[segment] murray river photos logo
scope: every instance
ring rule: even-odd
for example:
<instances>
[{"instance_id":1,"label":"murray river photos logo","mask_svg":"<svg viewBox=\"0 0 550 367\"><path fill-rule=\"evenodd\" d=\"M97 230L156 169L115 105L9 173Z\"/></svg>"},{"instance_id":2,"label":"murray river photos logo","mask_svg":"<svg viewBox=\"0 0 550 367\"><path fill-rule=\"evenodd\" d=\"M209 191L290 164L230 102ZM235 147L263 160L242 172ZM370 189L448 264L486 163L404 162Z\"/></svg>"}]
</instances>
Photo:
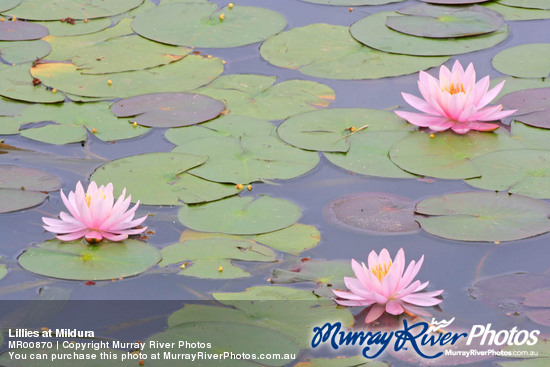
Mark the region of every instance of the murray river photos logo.
<instances>
[{"instance_id":1,"label":"murray river photos logo","mask_svg":"<svg viewBox=\"0 0 550 367\"><path fill-rule=\"evenodd\" d=\"M358 346L362 348L362 355L366 358L372 359L378 357L388 348L392 348L397 352L401 350L414 350L419 356L429 359L437 358L444 354L440 347L455 345L459 341L465 341L464 345L469 346L473 343L479 346L497 346L512 345L519 346L524 345L531 346L537 343L540 330L519 330L515 327L510 330L492 330L491 324L481 325L474 325L469 332L451 332L445 330L455 319L437 321L433 318L431 323L425 322L410 323L403 318L403 329L393 331L343 330L340 322L326 323L320 327L314 327L311 345L314 349L323 344L337 350L343 347Z\"/></svg>"}]
</instances>

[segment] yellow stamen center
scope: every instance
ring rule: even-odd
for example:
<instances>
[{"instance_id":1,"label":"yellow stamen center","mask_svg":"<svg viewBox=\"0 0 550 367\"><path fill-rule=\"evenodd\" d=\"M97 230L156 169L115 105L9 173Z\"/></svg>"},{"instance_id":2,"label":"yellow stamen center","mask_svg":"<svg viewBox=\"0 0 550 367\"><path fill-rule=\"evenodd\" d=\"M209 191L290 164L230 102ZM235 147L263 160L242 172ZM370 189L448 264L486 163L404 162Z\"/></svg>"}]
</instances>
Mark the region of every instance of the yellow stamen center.
<instances>
[{"instance_id":1,"label":"yellow stamen center","mask_svg":"<svg viewBox=\"0 0 550 367\"><path fill-rule=\"evenodd\" d=\"M458 84L451 83L449 87L444 88L444 91L446 91L450 93L452 95L460 93L465 93L465 91L464 87L462 83L456 83Z\"/></svg>"},{"instance_id":2,"label":"yellow stamen center","mask_svg":"<svg viewBox=\"0 0 550 367\"><path fill-rule=\"evenodd\" d=\"M90 207L91 203L91 195L87 194L85 196L85 200L88 207Z\"/></svg>"},{"instance_id":3,"label":"yellow stamen center","mask_svg":"<svg viewBox=\"0 0 550 367\"><path fill-rule=\"evenodd\" d=\"M383 264L379 264L373 269L371 269L372 272L378 279L380 281L387 275L391 267L392 263L391 259L389 263Z\"/></svg>"}]
</instances>

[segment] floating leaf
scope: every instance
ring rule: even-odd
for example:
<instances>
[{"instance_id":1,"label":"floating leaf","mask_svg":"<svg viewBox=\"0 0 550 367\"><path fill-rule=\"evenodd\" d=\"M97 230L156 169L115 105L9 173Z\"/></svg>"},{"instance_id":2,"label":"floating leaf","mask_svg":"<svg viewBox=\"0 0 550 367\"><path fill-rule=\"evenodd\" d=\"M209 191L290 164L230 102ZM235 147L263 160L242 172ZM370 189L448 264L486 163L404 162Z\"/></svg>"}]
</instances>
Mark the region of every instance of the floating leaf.
<instances>
[{"instance_id":1,"label":"floating leaf","mask_svg":"<svg viewBox=\"0 0 550 367\"><path fill-rule=\"evenodd\" d=\"M424 230L433 235L449 239L465 241L510 241L522 239L538 235L550 231L550 221L548 217L550 213L550 204L529 197L504 193L484 192L462 192L432 197L424 200L417 204L416 212L425 216L416 219Z\"/></svg>"},{"instance_id":2,"label":"floating leaf","mask_svg":"<svg viewBox=\"0 0 550 367\"><path fill-rule=\"evenodd\" d=\"M132 117L132 121L144 126L157 127L178 127L196 124L215 118L224 110L225 106L222 102L203 95L184 93L159 93L138 96L120 100L111 106L111 110L117 117Z\"/></svg>"},{"instance_id":3,"label":"floating leaf","mask_svg":"<svg viewBox=\"0 0 550 367\"><path fill-rule=\"evenodd\" d=\"M291 117L278 126L277 132L282 139L288 143L303 149L316 150L327 152L345 152L349 150L351 141L359 132L352 134L353 131L366 126L359 134L367 134L380 131L400 131L413 130L413 126L393 113L379 110L356 108L335 108L303 113Z\"/></svg>"},{"instance_id":4,"label":"floating leaf","mask_svg":"<svg viewBox=\"0 0 550 367\"><path fill-rule=\"evenodd\" d=\"M550 138L550 130L533 127L525 124L515 121L511 125L512 137L517 140L520 141L525 148L534 149L549 150L548 142Z\"/></svg>"},{"instance_id":5,"label":"floating leaf","mask_svg":"<svg viewBox=\"0 0 550 367\"><path fill-rule=\"evenodd\" d=\"M460 5L486 2L491 0L419 0L426 3L448 5Z\"/></svg>"},{"instance_id":6,"label":"floating leaf","mask_svg":"<svg viewBox=\"0 0 550 367\"><path fill-rule=\"evenodd\" d=\"M528 89L550 87L550 78L540 78L536 79L528 78L517 78L507 76L509 77L497 78L491 79L490 87L494 87L499 83L503 81L505 82L504 86L498 96L496 102L500 102L500 98L503 96L516 91Z\"/></svg>"},{"instance_id":7,"label":"floating leaf","mask_svg":"<svg viewBox=\"0 0 550 367\"><path fill-rule=\"evenodd\" d=\"M96 19L89 19L85 22L84 20L75 20L74 24L67 22L63 22L59 20L54 21L36 22L48 28L50 36L75 36L95 33L110 27L112 23L110 18L98 18Z\"/></svg>"},{"instance_id":8,"label":"floating leaf","mask_svg":"<svg viewBox=\"0 0 550 367\"><path fill-rule=\"evenodd\" d=\"M0 11L3 12L13 8L17 6L21 3L22 0L3 0L0 6Z\"/></svg>"},{"instance_id":9,"label":"floating leaf","mask_svg":"<svg viewBox=\"0 0 550 367\"><path fill-rule=\"evenodd\" d=\"M85 104L75 103L67 103L52 105L32 105L22 111L16 118L21 124L48 121L52 121L56 125L48 125L21 130L21 135L27 138L52 144L65 144L87 140L87 131L94 132L94 136L104 141L109 141L133 138L147 133L149 129L141 127L134 127L124 119L120 119L113 115L109 109L110 104L103 102Z\"/></svg>"},{"instance_id":10,"label":"floating leaf","mask_svg":"<svg viewBox=\"0 0 550 367\"><path fill-rule=\"evenodd\" d=\"M532 126L550 129L550 88L537 88L533 89L528 89L510 93L506 95L499 100L506 108L510 107L518 110L515 112L514 119L516 120Z\"/></svg>"},{"instance_id":11,"label":"floating leaf","mask_svg":"<svg viewBox=\"0 0 550 367\"><path fill-rule=\"evenodd\" d=\"M229 279L247 277L251 275L248 272L232 263L230 260L270 262L276 260L275 253L267 247L259 245L253 241L244 239L219 238L215 239L203 239L184 241L163 248L161 252L163 259L160 265L161 267L190 260L192 264L186 266L179 274L190 276L201 278L224 279Z\"/></svg>"},{"instance_id":12,"label":"floating leaf","mask_svg":"<svg viewBox=\"0 0 550 367\"><path fill-rule=\"evenodd\" d=\"M197 90L198 93L204 94L216 99L224 100L232 114L253 117L268 120L280 120L299 113L326 107L335 99L335 93L331 88L323 84L305 80L289 80L274 85L276 77L249 74L222 75L206 87Z\"/></svg>"},{"instance_id":13,"label":"floating leaf","mask_svg":"<svg viewBox=\"0 0 550 367\"><path fill-rule=\"evenodd\" d=\"M86 19L106 17L122 13L138 6L142 4L144 0L119 0L115 1L93 0L56 0L55 6L48 2L41 0L26 0L17 7L5 13L22 19L35 20L57 20L69 17L76 19Z\"/></svg>"},{"instance_id":14,"label":"floating leaf","mask_svg":"<svg viewBox=\"0 0 550 367\"><path fill-rule=\"evenodd\" d=\"M472 52L492 47L507 39L509 32L509 28L504 24L495 32L477 36L462 37L455 39L431 39L407 35L388 28L385 24L388 17L404 17L395 12L380 12L368 16L353 24L350 29L353 37L367 46L387 52L423 56L431 56L454 55Z\"/></svg>"},{"instance_id":15,"label":"floating leaf","mask_svg":"<svg viewBox=\"0 0 550 367\"><path fill-rule=\"evenodd\" d=\"M530 345L524 344L516 346L517 345L505 345L502 350L506 355L506 356L510 358L521 359L519 361L497 362L496 365L503 367L544 367L550 365L550 340L539 338L535 345ZM534 357L527 357L529 355ZM526 357L527 359L522 359Z\"/></svg>"},{"instance_id":16,"label":"floating leaf","mask_svg":"<svg viewBox=\"0 0 550 367\"><path fill-rule=\"evenodd\" d=\"M297 222L302 213L300 208L292 202L264 195L256 197L233 197L218 201L205 204L181 207L178 216L181 223L191 229L206 232L219 232L231 234L257 234L275 231L289 226Z\"/></svg>"},{"instance_id":17,"label":"floating leaf","mask_svg":"<svg viewBox=\"0 0 550 367\"><path fill-rule=\"evenodd\" d=\"M31 69L31 75L41 80L43 84L61 91L77 95L91 97L128 97L143 94L166 92L186 92L206 84L216 78L223 70L223 64L219 58L206 59L199 56L190 55L177 62L146 70L133 71L104 75L97 75L81 74L76 65L64 62L39 63ZM107 82L111 80L111 85ZM174 80L179 81L174 84Z\"/></svg>"},{"instance_id":18,"label":"floating leaf","mask_svg":"<svg viewBox=\"0 0 550 367\"><path fill-rule=\"evenodd\" d=\"M202 165L190 171L190 173L208 180L219 182L229 182L237 184L246 184L251 182L275 179L291 179L304 174L315 168L319 161L318 153L305 151L286 144L276 137L270 136L245 136L238 138L228 136L197 139L179 146L172 152L207 155L209 159Z\"/></svg>"},{"instance_id":19,"label":"floating leaf","mask_svg":"<svg viewBox=\"0 0 550 367\"><path fill-rule=\"evenodd\" d=\"M0 68L0 79L2 79L2 83L0 83L0 95L13 99L22 101L44 103L55 103L62 102L66 99L63 93L53 93L44 86L40 84L35 86L33 83L33 78L30 74L29 65L20 65L10 66L2 65Z\"/></svg>"},{"instance_id":20,"label":"floating leaf","mask_svg":"<svg viewBox=\"0 0 550 367\"><path fill-rule=\"evenodd\" d=\"M476 158L472 162L481 173L481 177L472 179L466 180L467 183L477 188L496 191L507 191L511 193L525 195L537 198L550 199L550 151L546 150L524 149L510 150L491 152Z\"/></svg>"},{"instance_id":21,"label":"floating leaf","mask_svg":"<svg viewBox=\"0 0 550 367\"><path fill-rule=\"evenodd\" d=\"M448 179L466 179L480 176L481 174L471 160L488 152L507 149L518 149L523 148L520 142L513 139L503 130L497 133L473 132L463 135L459 135L449 132L437 133L434 138L430 138L429 134L421 133L414 134L398 142L391 148L389 156L395 164L406 171L419 175Z\"/></svg>"},{"instance_id":22,"label":"floating leaf","mask_svg":"<svg viewBox=\"0 0 550 367\"><path fill-rule=\"evenodd\" d=\"M550 10L550 1L546 0L497 0L498 3L509 6L514 7L526 8L537 9Z\"/></svg>"},{"instance_id":23,"label":"floating leaf","mask_svg":"<svg viewBox=\"0 0 550 367\"><path fill-rule=\"evenodd\" d=\"M48 29L41 25L28 22L16 21L2 21L0 24L0 41L15 41L36 40L44 37L48 35Z\"/></svg>"},{"instance_id":24,"label":"floating leaf","mask_svg":"<svg viewBox=\"0 0 550 367\"><path fill-rule=\"evenodd\" d=\"M18 64L32 61L43 58L51 52L51 46L45 40L34 40L32 41L12 41L0 42L0 55L3 60L11 64Z\"/></svg>"},{"instance_id":25,"label":"floating leaf","mask_svg":"<svg viewBox=\"0 0 550 367\"><path fill-rule=\"evenodd\" d=\"M116 278L133 276L144 272L161 260L160 252L155 248L145 243L131 239L120 242L112 242L104 241L99 244L90 244L80 241L62 242L55 240L45 242L29 248L18 258L20 265L26 270L49 277L74 280L108 280Z\"/></svg>"},{"instance_id":26,"label":"floating leaf","mask_svg":"<svg viewBox=\"0 0 550 367\"><path fill-rule=\"evenodd\" d=\"M323 24L313 24L302 27L294 28L271 37L263 43L260 49L262 57L272 64L289 69L298 69L304 74L323 78L346 79L372 79L409 74L440 65L449 59L445 57L422 57L392 54L376 50L359 43L350 35L348 27ZM324 37L319 37L320 33Z\"/></svg>"},{"instance_id":27,"label":"floating leaf","mask_svg":"<svg viewBox=\"0 0 550 367\"><path fill-rule=\"evenodd\" d=\"M362 232L367 234L396 233L412 233L418 231L419 227L414 214L414 209L415 202L403 197L385 193L359 193L342 197L327 204L323 210L324 218L330 223L349 230Z\"/></svg>"},{"instance_id":28,"label":"floating leaf","mask_svg":"<svg viewBox=\"0 0 550 367\"><path fill-rule=\"evenodd\" d=\"M58 190L61 186L61 182L57 177L53 175L38 169L21 167L9 165L0 165L0 213L10 212L28 208L35 206L43 202L49 196L43 191L53 191Z\"/></svg>"},{"instance_id":29,"label":"floating leaf","mask_svg":"<svg viewBox=\"0 0 550 367\"><path fill-rule=\"evenodd\" d=\"M137 15L132 24L133 29L141 36L163 43L177 45L208 48L218 48L237 47L262 41L270 36L283 30L286 25L285 17L281 14L270 9L237 5L230 9L226 7L218 10L217 4L206 2L189 2L165 5ZM219 18L223 14L225 18Z\"/></svg>"},{"instance_id":30,"label":"floating leaf","mask_svg":"<svg viewBox=\"0 0 550 367\"><path fill-rule=\"evenodd\" d=\"M98 168L90 178L100 184L105 184L112 182L115 188L115 196L120 195L122 188L126 187L131 194L134 202L138 200L147 205L181 205L185 203L198 203L211 201L237 194L239 192L234 185L225 185L207 181L186 173L190 169L203 163L207 160L207 156L200 156L178 153L147 153L116 160Z\"/></svg>"},{"instance_id":31,"label":"floating leaf","mask_svg":"<svg viewBox=\"0 0 550 367\"><path fill-rule=\"evenodd\" d=\"M542 78L547 77L550 73L550 66L547 60L550 59L550 43L540 43L536 44L527 44L513 47L503 50L494 56L492 62L494 67L501 72L510 75L517 77L530 78Z\"/></svg>"},{"instance_id":32,"label":"floating leaf","mask_svg":"<svg viewBox=\"0 0 550 367\"><path fill-rule=\"evenodd\" d=\"M481 5L488 8L499 12L504 16L505 20L512 21L533 20L542 19L546 19L550 18L550 10L544 10L523 8L507 6L496 2L491 1Z\"/></svg>"},{"instance_id":33,"label":"floating leaf","mask_svg":"<svg viewBox=\"0 0 550 367\"><path fill-rule=\"evenodd\" d=\"M311 358L306 362L302 362L296 365L298 367L389 367L389 363L385 362L373 361L367 360L361 355L357 356L351 357L341 357L339 356L335 358Z\"/></svg>"},{"instance_id":34,"label":"floating leaf","mask_svg":"<svg viewBox=\"0 0 550 367\"><path fill-rule=\"evenodd\" d=\"M351 6L372 5L380 5L405 1L406 0L303 0L303 1L311 3L342 6Z\"/></svg>"},{"instance_id":35,"label":"floating leaf","mask_svg":"<svg viewBox=\"0 0 550 367\"><path fill-rule=\"evenodd\" d=\"M386 20L386 25L396 31L414 36L434 38L443 38L473 36L494 32L500 28L503 24L504 20L501 14L495 11L476 5L464 7L440 6L425 4L419 4L398 10L398 13L405 16L388 16Z\"/></svg>"},{"instance_id":36,"label":"floating leaf","mask_svg":"<svg viewBox=\"0 0 550 367\"><path fill-rule=\"evenodd\" d=\"M6 265L2 264L0 264L0 280L6 275L8 271L7 270ZM2 340L0 337L0 342L1 344Z\"/></svg>"},{"instance_id":37,"label":"floating leaf","mask_svg":"<svg viewBox=\"0 0 550 367\"><path fill-rule=\"evenodd\" d=\"M212 293L213 298L227 305L232 305L236 302L245 301L316 301L320 299L310 291L286 287L280 286L255 286L246 289L246 291L238 292ZM324 300L326 303L335 304L328 300Z\"/></svg>"},{"instance_id":38,"label":"floating leaf","mask_svg":"<svg viewBox=\"0 0 550 367\"><path fill-rule=\"evenodd\" d=\"M0 116L12 116L16 115L22 110L28 106L28 104L20 102L5 98L0 97Z\"/></svg>"}]
</instances>

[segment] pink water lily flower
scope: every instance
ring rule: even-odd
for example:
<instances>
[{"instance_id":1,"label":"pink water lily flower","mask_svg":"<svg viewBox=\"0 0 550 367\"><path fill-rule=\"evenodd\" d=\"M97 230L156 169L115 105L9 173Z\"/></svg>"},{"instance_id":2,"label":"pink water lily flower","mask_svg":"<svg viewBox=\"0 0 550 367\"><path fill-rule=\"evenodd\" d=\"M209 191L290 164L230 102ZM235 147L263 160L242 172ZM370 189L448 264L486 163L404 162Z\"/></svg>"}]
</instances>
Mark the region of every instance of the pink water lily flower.
<instances>
[{"instance_id":1,"label":"pink water lily flower","mask_svg":"<svg viewBox=\"0 0 550 367\"><path fill-rule=\"evenodd\" d=\"M75 192L69 192L68 199L61 190L61 197L70 214L62 211L59 219L55 219L43 217L44 228L48 231L58 234L57 239L64 241L71 241L84 237L89 242L93 243L98 242L105 238L112 241L121 241L127 239L129 235L142 233L148 228L134 228L144 222L147 216L137 219L133 219L139 204L139 200L135 206L128 210L131 200L131 195L125 198L126 188L115 203L114 200L112 183L98 187L96 183L92 181L89 186L87 192L84 191L82 184L78 181Z\"/></svg>"},{"instance_id":2,"label":"pink water lily flower","mask_svg":"<svg viewBox=\"0 0 550 367\"><path fill-rule=\"evenodd\" d=\"M417 280L413 282L422 265L424 256L417 263L412 260L405 271L405 258L403 249L399 250L393 262L387 250L383 249L378 256L374 250L368 255L368 267L363 263L359 264L355 259L351 261L352 268L357 278L344 277L344 281L349 291L332 290L334 294L340 298L335 300L338 304L345 306L371 306L364 322L369 323L375 321L385 312L394 315L398 315L404 313L426 315L418 306L434 306L443 301L434 297L441 295L443 290L419 293L428 286L429 282L422 283Z\"/></svg>"},{"instance_id":3,"label":"pink water lily flower","mask_svg":"<svg viewBox=\"0 0 550 367\"><path fill-rule=\"evenodd\" d=\"M439 80L420 70L418 86L424 100L408 93L402 93L403 99L412 106L424 113L418 113L403 111L395 111L396 114L411 123L421 127L428 127L434 131L442 131L450 129L459 134L464 134L470 130L491 131L497 129L499 125L483 122L487 121L496 121L511 115L517 110L504 110L502 105L486 107L499 93L503 87L504 81L489 90L489 75L476 82L476 72L471 62L465 71L460 63L456 60L451 71L445 66L441 66L439 74Z\"/></svg>"}]
</instances>

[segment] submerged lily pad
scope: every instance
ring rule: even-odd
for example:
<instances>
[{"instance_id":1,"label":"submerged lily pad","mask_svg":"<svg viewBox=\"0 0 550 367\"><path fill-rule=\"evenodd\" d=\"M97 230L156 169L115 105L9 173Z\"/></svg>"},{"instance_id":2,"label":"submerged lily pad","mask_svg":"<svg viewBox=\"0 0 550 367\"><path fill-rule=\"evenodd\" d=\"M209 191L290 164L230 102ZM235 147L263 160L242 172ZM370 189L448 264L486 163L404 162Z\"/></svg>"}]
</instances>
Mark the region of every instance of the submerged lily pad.
<instances>
[{"instance_id":1,"label":"submerged lily pad","mask_svg":"<svg viewBox=\"0 0 550 367\"><path fill-rule=\"evenodd\" d=\"M35 206L43 202L48 196L45 192L58 190L61 186L61 181L56 176L38 169L7 165L0 165L0 213L10 212L28 208Z\"/></svg>"},{"instance_id":2,"label":"submerged lily pad","mask_svg":"<svg viewBox=\"0 0 550 367\"><path fill-rule=\"evenodd\" d=\"M74 280L109 280L115 278L133 276L144 272L161 260L160 252L155 248L145 243L131 239L121 242L112 242L104 241L99 244L90 244L80 241L62 242L55 240L45 242L29 248L18 258L20 265L25 269L34 273L50 277Z\"/></svg>"},{"instance_id":3,"label":"submerged lily pad","mask_svg":"<svg viewBox=\"0 0 550 367\"><path fill-rule=\"evenodd\" d=\"M319 155L315 152L304 151L284 143L276 137L270 136L245 136L237 138L227 136L221 137L202 138L182 144L175 148L172 152L207 155L209 159L202 165L189 172L193 174L208 180L219 182L229 182L237 184L245 184L253 182L274 179L291 179L304 174L315 168L319 161Z\"/></svg>"},{"instance_id":4,"label":"submerged lily pad","mask_svg":"<svg viewBox=\"0 0 550 367\"><path fill-rule=\"evenodd\" d=\"M294 28L271 37L263 43L260 49L262 57L272 64L289 69L298 69L304 74L323 78L346 79L372 79L410 74L433 67L438 66L447 61L449 57L423 57L391 54L373 49L362 44L351 37L348 27L324 24L312 24L302 27ZM320 33L324 37L319 37Z\"/></svg>"},{"instance_id":5,"label":"submerged lily pad","mask_svg":"<svg viewBox=\"0 0 550 367\"><path fill-rule=\"evenodd\" d=\"M54 7L50 2L40 0L25 0L18 6L6 12L7 15L14 16L21 19L34 20L57 20L69 17L76 19L86 19L106 17L122 13L138 6L142 4L144 0L119 0L115 1L93 0L56 0Z\"/></svg>"},{"instance_id":6,"label":"submerged lily pad","mask_svg":"<svg viewBox=\"0 0 550 367\"><path fill-rule=\"evenodd\" d=\"M33 77L31 76L28 64L10 66L4 65L0 65L0 79L3 81L0 84L0 95L13 99L22 101L42 103L54 103L63 102L66 96L62 93L54 93L41 84L33 85Z\"/></svg>"},{"instance_id":7,"label":"submerged lily pad","mask_svg":"<svg viewBox=\"0 0 550 367\"><path fill-rule=\"evenodd\" d=\"M516 359L516 361L497 362L496 364L501 367L544 367L550 364L550 340L539 338L535 345L505 345L502 350L507 353L508 357ZM529 352L529 356L525 354Z\"/></svg>"},{"instance_id":8,"label":"submerged lily pad","mask_svg":"<svg viewBox=\"0 0 550 367\"><path fill-rule=\"evenodd\" d=\"M196 231L211 232L220 232L230 234L242 234L246 235L266 233L285 228L297 222L302 214L301 209L295 204L287 200L275 198L265 195L254 197L233 197L222 200L200 205L188 205L181 208L178 215L180 222L187 227Z\"/></svg>"},{"instance_id":9,"label":"submerged lily pad","mask_svg":"<svg viewBox=\"0 0 550 367\"><path fill-rule=\"evenodd\" d=\"M550 204L529 197L504 193L486 192L462 192L433 197L424 200L417 204L416 212L425 216L416 219L424 230L433 235L449 239L465 241L510 241L522 239L538 235L550 231Z\"/></svg>"},{"instance_id":10,"label":"submerged lily pad","mask_svg":"<svg viewBox=\"0 0 550 367\"><path fill-rule=\"evenodd\" d=\"M323 217L330 223L342 228L354 231L370 234L388 234L413 233L418 231L419 227L414 213L415 209L415 203L409 199L402 197L386 193L359 193L342 197L331 202L326 205L323 210Z\"/></svg>"},{"instance_id":11,"label":"submerged lily pad","mask_svg":"<svg viewBox=\"0 0 550 367\"><path fill-rule=\"evenodd\" d=\"M549 10L550 8L550 1L548 0L497 0L498 3L509 6L514 7L524 8L539 9Z\"/></svg>"},{"instance_id":12,"label":"submerged lily pad","mask_svg":"<svg viewBox=\"0 0 550 367\"><path fill-rule=\"evenodd\" d=\"M41 25L28 22L16 21L2 21L0 24L0 41L15 41L36 40L44 37L48 35L48 29Z\"/></svg>"},{"instance_id":13,"label":"submerged lily pad","mask_svg":"<svg viewBox=\"0 0 550 367\"><path fill-rule=\"evenodd\" d=\"M467 183L475 187L488 190L501 191L507 191L511 193L524 195L546 199L550 199L550 151L546 150L526 149L520 149L518 150L510 150L491 152L476 158L472 161L481 173L481 177L472 179L466 180Z\"/></svg>"},{"instance_id":14,"label":"submerged lily pad","mask_svg":"<svg viewBox=\"0 0 550 367\"><path fill-rule=\"evenodd\" d=\"M550 73L550 63L547 62L550 58L550 43L539 43L537 44L528 44L512 47L504 50L495 55L492 61L494 67L501 72L512 76L526 78L542 78L547 77Z\"/></svg>"},{"instance_id":15,"label":"submerged lily pad","mask_svg":"<svg viewBox=\"0 0 550 367\"><path fill-rule=\"evenodd\" d=\"M0 57L5 61L11 64L17 64L35 61L36 59L40 59L46 56L51 52L51 48L50 44L43 40L33 40L29 41L0 41Z\"/></svg>"},{"instance_id":16,"label":"submerged lily pad","mask_svg":"<svg viewBox=\"0 0 550 367\"><path fill-rule=\"evenodd\" d=\"M464 7L440 6L425 4L418 4L397 11L399 14L407 16L389 16L386 20L386 25L391 28L399 32L415 36L434 38L444 38L472 36L494 32L503 25L504 21L503 17L498 12L476 5Z\"/></svg>"},{"instance_id":17,"label":"submerged lily pad","mask_svg":"<svg viewBox=\"0 0 550 367\"><path fill-rule=\"evenodd\" d=\"M231 10L227 7L219 9L216 4L208 2L185 2L161 6L137 15L132 24L133 29L141 36L160 42L168 44L208 48L218 48L237 47L262 41L270 36L283 30L286 25L285 17L280 13L264 8L235 5ZM220 18L223 13L224 17Z\"/></svg>"},{"instance_id":18,"label":"submerged lily pad","mask_svg":"<svg viewBox=\"0 0 550 367\"><path fill-rule=\"evenodd\" d=\"M481 174L471 160L488 152L507 149L519 149L523 148L520 142L512 138L504 130L497 133L473 132L463 135L458 135L451 132L436 133L434 138L430 138L429 134L423 133L416 133L396 143L390 150L390 158L395 164L404 170L415 174L446 179L466 179L480 176Z\"/></svg>"},{"instance_id":19,"label":"submerged lily pad","mask_svg":"<svg viewBox=\"0 0 550 367\"><path fill-rule=\"evenodd\" d=\"M163 267L171 264L180 263L184 261L191 261L193 264L186 265L180 273L182 275L191 276L200 278L223 279L229 279L246 277L251 276L247 271L233 264L231 260L266 262L271 262L276 260L275 253L267 247L258 244L251 240L226 238L207 239L190 240L177 243L166 247L161 250L163 260L159 265Z\"/></svg>"},{"instance_id":20,"label":"submerged lily pad","mask_svg":"<svg viewBox=\"0 0 550 367\"><path fill-rule=\"evenodd\" d=\"M205 87L197 90L198 93L207 95L218 100L224 100L231 114L247 116L267 120L280 120L299 113L326 107L335 99L335 93L331 88L323 84L305 80L289 80L275 84L276 77L250 74L236 74L221 76Z\"/></svg>"},{"instance_id":21,"label":"submerged lily pad","mask_svg":"<svg viewBox=\"0 0 550 367\"><path fill-rule=\"evenodd\" d=\"M370 47L384 51L394 53L423 56L433 56L454 55L472 52L492 47L505 40L509 34L509 28L504 24L496 31L487 34L449 39L431 39L404 34L393 30L387 27L385 23L388 17L405 17L395 12L380 12L368 16L353 24L350 29L353 37L359 41Z\"/></svg>"},{"instance_id":22,"label":"submerged lily pad","mask_svg":"<svg viewBox=\"0 0 550 367\"><path fill-rule=\"evenodd\" d=\"M92 174L91 179L101 184L112 182L115 188L115 196L120 195L122 188L126 187L134 202L138 200L147 205L181 205L185 203L198 203L211 201L237 194L239 192L234 185L225 185L204 180L185 172L190 169L204 163L208 157L177 153L147 153L139 155L132 156L113 161L99 168Z\"/></svg>"},{"instance_id":23,"label":"submerged lily pad","mask_svg":"<svg viewBox=\"0 0 550 367\"><path fill-rule=\"evenodd\" d=\"M160 93L137 96L120 100L111 106L111 110L117 117L133 117L132 121L144 126L157 127L178 127L191 125L210 120L218 116L224 110L225 106L222 102L203 95L184 93Z\"/></svg>"}]
</instances>

